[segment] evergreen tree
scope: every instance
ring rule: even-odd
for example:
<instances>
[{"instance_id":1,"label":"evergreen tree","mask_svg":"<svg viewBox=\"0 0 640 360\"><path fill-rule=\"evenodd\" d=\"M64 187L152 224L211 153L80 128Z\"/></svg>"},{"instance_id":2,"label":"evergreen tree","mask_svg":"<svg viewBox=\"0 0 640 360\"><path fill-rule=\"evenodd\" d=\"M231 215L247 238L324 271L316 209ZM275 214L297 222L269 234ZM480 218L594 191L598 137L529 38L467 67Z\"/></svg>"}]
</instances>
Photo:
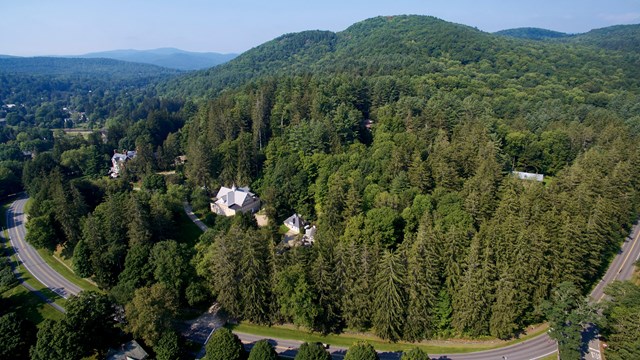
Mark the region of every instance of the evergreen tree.
<instances>
[{"instance_id":1,"label":"evergreen tree","mask_svg":"<svg viewBox=\"0 0 640 360\"><path fill-rule=\"evenodd\" d=\"M430 359L429 355L419 348L414 348L407 352L403 352L401 359L402 360L428 360Z\"/></svg>"},{"instance_id":2,"label":"evergreen tree","mask_svg":"<svg viewBox=\"0 0 640 360\"><path fill-rule=\"evenodd\" d=\"M249 353L248 360L277 360L278 358L277 354L275 350L271 344L267 340L263 339L256 342Z\"/></svg>"},{"instance_id":3,"label":"evergreen tree","mask_svg":"<svg viewBox=\"0 0 640 360\"><path fill-rule=\"evenodd\" d=\"M270 319L271 289L272 278L270 265L272 260L271 250L269 246L269 239L254 231L248 231L243 239L240 269L242 279L240 283L240 290L243 306L243 317L250 321L258 323L268 323Z\"/></svg>"},{"instance_id":4,"label":"evergreen tree","mask_svg":"<svg viewBox=\"0 0 640 360\"><path fill-rule=\"evenodd\" d=\"M408 290L407 297L408 301L406 322L403 333L406 340L415 341L430 337L436 330L434 311L438 300L439 282L439 270L438 257L435 253L436 249L433 239L433 235L425 226L421 224L416 240L407 251L407 276Z\"/></svg>"},{"instance_id":5,"label":"evergreen tree","mask_svg":"<svg viewBox=\"0 0 640 360\"><path fill-rule=\"evenodd\" d=\"M239 338L228 329L223 327L215 330L206 345L206 360L241 360L246 358L246 354L242 343Z\"/></svg>"},{"instance_id":6,"label":"evergreen tree","mask_svg":"<svg viewBox=\"0 0 640 360\"><path fill-rule=\"evenodd\" d=\"M405 321L406 296L404 290L406 271L406 266L403 262L401 253L395 254L387 250L381 258L376 277L376 284L374 298L373 329L376 334L382 338L387 340L396 341L402 338L402 332Z\"/></svg>"},{"instance_id":7,"label":"evergreen tree","mask_svg":"<svg viewBox=\"0 0 640 360\"><path fill-rule=\"evenodd\" d=\"M458 289L453 298L453 311L452 324L459 332L468 333L474 336L484 335L488 333L488 325L490 318L491 305L493 301L493 275L494 271L493 256L490 245L482 239L487 236L482 229L473 239L466 263L467 267Z\"/></svg>"},{"instance_id":8,"label":"evergreen tree","mask_svg":"<svg viewBox=\"0 0 640 360\"><path fill-rule=\"evenodd\" d=\"M356 342L349 348L344 358L346 360L378 360L379 356L371 344L364 342Z\"/></svg>"},{"instance_id":9,"label":"evergreen tree","mask_svg":"<svg viewBox=\"0 0 640 360\"><path fill-rule=\"evenodd\" d=\"M335 255L335 247L331 240L325 238L317 240L314 247L317 253L317 257L312 266L312 271L313 281L317 296L317 303L321 310L316 318L315 327L324 333L333 332L337 331L341 326L340 304L339 300L342 295L339 291L339 277L336 271L337 267L337 263Z\"/></svg>"},{"instance_id":10,"label":"evergreen tree","mask_svg":"<svg viewBox=\"0 0 640 360\"><path fill-rule=\"evenodd\" d=\"M295 357L295 360L331 360L331 356L329 352L325 350L321 343L311 343L305 342L299 347L298 352Z\"/></svg>"},{"instance_id":11,"label":"evergreen tree","mask_svg":"<svg viewBox=\"0 0 640 360\"><path fill-rule=\"evenodd\" d=\"M518 281L510 270L506 270L502 275L496 284L496 290L495 301L492 306L491 311L491 316L489 325L491 335L498 338L505 339L515 335L516 331L520 328L519 320L519 315L522 303L519 299L518 289L514 283Z\"/></svg>"}]
</instances>

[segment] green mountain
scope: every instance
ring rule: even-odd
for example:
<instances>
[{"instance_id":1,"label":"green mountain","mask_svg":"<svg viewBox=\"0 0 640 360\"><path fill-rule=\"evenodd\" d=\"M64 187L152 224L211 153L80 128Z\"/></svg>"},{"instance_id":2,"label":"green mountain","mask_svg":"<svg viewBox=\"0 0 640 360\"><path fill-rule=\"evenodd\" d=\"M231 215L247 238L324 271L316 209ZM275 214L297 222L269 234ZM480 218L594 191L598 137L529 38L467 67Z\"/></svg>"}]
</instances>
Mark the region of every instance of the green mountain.
<instances>
[{"instance_id":1,"label":"green mountain","mask_svg":"<svg viewBox=\"0 0 640 360\"><path fill-rule=\"evenodd\" d=\"M147 77L167 76L179 74L178 70L164 68L153 65L128 62L110 59L90 59L70 58L48 57L9 57L5 58L0 58L0 73L9 74L13 74L55 76L67 76L80 77L87 76L92 77L125 79Z\"/></svg>"},{"instance_id":2,"label":"green mountain","mask_svg":"<svg viewBox=\"0 0 640 360\"><path fill-rule=\"evenodd\" d=\"M570 38L570 41L577 44L595 46L609 50L640 52L640 24L634 25L620 25L597 29L592 30L586 33L577 35L574 37Z\"/></svg>"},{"instance_id":3,"label":"green mountain","mask_svg":"<svg viewBox=\"0 0 640 360\"><path fill-rule=\"evenodd\" d=\"M502 71L514 72L514 76L521 76L538 68L540 74L548 74L558 64L562 64L561 70L585 71L584 63L590 59L614 66L619 66L634 79L638 78L634 63L627 58L623 60L617 56L594 53L590 46L600 46L606 49L624 49L628 44L633 49L640 36L634 37L638 27L608 28L593 31L584 35L562 37L557 33L540 30L519 31L525 39L487 33L468 26L451 23L430 16L389 16L369 19L355 24L342 32L310 31L284 35L248 51L227 63L211 69L193 72L159 85L160 93L185 97L193 96L199 98L210 97L225 89L235 87L252 79L284 75L301 74L340 73L365 76L382 75L418 75L440 71L452 61L464 66L472 66L482 63L483 70L498 73ZM533 43L527 40L535 36L546 35L545 41Z\"/></svg>"},{"instance_id":4,"label":"green mountain","mask_svg":"<svg viewBox=\"0 0 640 360\"><path fill-rule=\"evenodd\" d=\"M517 38L527 39L534 40L542 40L563 38L571 36L570 34L554 31L540 28L524 27L522 28L518 28L503 30L497 32L494 34L505 36Z\"/></svg>"},{"instance_id":5,"label":"green mountain","mask_svg":"<svg viewBox=\"0 0 640 360\"><path fill-rule=\"evenodd\" d=\"M209 68L229 61L237 56L237 54L225 54L210 52L200 53L202 52L191 52L173 48L158 48L160 49L142 50L117 50L91 53L77 56L81 58L105 58L133 62L150 64L168 68L183 70L196 70Z\"/></svg>"}]
</instances>

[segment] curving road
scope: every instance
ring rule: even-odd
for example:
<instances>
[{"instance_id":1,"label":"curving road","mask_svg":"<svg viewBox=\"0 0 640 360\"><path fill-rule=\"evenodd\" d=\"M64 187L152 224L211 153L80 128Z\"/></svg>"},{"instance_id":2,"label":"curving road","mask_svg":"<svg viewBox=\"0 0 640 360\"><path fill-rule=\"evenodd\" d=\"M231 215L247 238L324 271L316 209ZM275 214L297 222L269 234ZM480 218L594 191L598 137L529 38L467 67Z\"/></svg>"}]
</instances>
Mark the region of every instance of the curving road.
<instances>
[{"instance_id":1,"label":"curving road","mask_svg":"<svg viewBox=\"0 0 640 360\"><path fill-rule=\"evenodd\" d=\"M448 359L453 360L484 360L497 359L520 360L537 360L553 354L557 352L557 344L545 333L526 341L513 345L497 349L463 354L429 354L432 358L442 360ZM624 281L630 279L633 274L635 263L640 257L640 223L632 228L630 236L626 238L618 255L614 258L602 279L593 290L590 295L592 302L599 302L605 297L604 290L606 286L616 280ZM294 358L296 350L302 342L293 340L271 339L271 343L275 346L279 354L287 358ZM599 340L595 339L588 342L588 353L584 355L586 360L601 360ZM258 340L263 339L264 337L236 332L242 341L249 347ZM384 352L379 352L380 360L395 360L400 359L402 353ZM343 359L347 348L331 348L332 359Z\"/></svg>"},{"instance_id":2,"label":"curving road","mask_svg":"<svg viewBox=\"0 0 640 360\"><path fill-rule=\"evenodd\" d=\"M595 286L590 295L592 303L598 303L606 297L604 290L606 286L616 280L620 281L629 280L633 275L635 267L635 263L640 257L640 223L632 228L632 232L624 241L619 252L613 260L599 283ZM587 333L589 337L587 353L585 355L585 360L599 360L602 358L600 352L600 342L592 329Z\"/></svg>"},{"instance_id":3,"label":"curving road","mask_svg":"<svg viewBox=\"0 0 640 360\"><path fill-rule=\"evenodd\" d=\"M82 289L62 276L47 264L33 247L25 241L25 237L26 233L24 207L28 198L26 195L22 195L19 199L13 202L6 213L7 227L11 244L21 263L26 269L30 273L42 284L59 295L66 299L73 295L77 295Z\"/></svg>"},{"instance_id":4,"label":"curving road","mask_svg":"<svg viewBox=\"0 0 640 360\"><path fill-rule=\"evenodd\" d=\"M65 298L79 293L81 289L63 277L45 263L37 252L25 241L24 206L28 198L24 196L12 203L7 212L7 223L11 244L23 265L33 276L50 289ZM557 344L545 333L529 340L513 345L497 349L464 354L430 354L434 358L444 360L481 360L498 359L521 360L535 360L543 358L557 352ZM640 223L632 228L630 236L626 238L619 253L613 260L606 273L590 294L593 302L598 302L604 298L604 289L607 285L616 280L627 280L632 276L635 262L640 258ZM271 341L276 347L281 356L288 358L294 357L301 342L293 340L273 339ZM587 359L600 360L599 343L596 339L589 343L590 351L587 355ZM237 333L241 340L250 347L256 341L265 337ZM401 353L387 352L380 352L380 360L395 360L400 358ZM347 349L343 348L331 348L333 359L342 359ZM185 208L185 212L189 213L189 209Z\"/></svg>"}]
</instances>

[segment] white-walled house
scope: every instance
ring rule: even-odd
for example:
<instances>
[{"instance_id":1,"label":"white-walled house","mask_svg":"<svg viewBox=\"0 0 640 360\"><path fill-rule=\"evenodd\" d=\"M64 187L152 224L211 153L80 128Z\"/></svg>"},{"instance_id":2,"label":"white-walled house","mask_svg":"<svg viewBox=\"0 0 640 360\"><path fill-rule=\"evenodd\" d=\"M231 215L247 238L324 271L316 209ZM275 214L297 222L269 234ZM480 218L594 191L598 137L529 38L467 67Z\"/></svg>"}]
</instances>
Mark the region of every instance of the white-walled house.
<instances>
[{"instance_id":1,"label":"white-walled house","mask_svg":"<svg viewBox=\"0 0 640 360\"><path fill-rule=\"evenodd\" d=\"M112 162L112 166L110 170L110 174L112 178L118 177L124 168L125 163L130 160L136 157L137 151L131 151L123 150L122 154L114 150L114 153L111 160Z\"/></svg>"},{"instance_id":2,"label":"white-walled house","mask_svg":"<svg viewBox=\"0 0 640 360\"><path fill-rule=\"evenodd\" d=\"M260 209L260 199L246 187L236 188L234 184L231 188L221 187L216 196L215 202L211 203L211 211L219 215L232 216L239 212L244 213L248 212L255 213Z\"/></svg>"},{"instance_id":3,"label":"white-walled house","mask_svg":"<svg viewBox=\"0 0 640 360\"><path fill-rule=\"evenodd\" d=\"M284 225L288 227L291 231L297 234L299 234L302 230L306 224L306 223L302 217L298 214L294 214L288 218L284 221Z\"/></svg>"}]
</instances>

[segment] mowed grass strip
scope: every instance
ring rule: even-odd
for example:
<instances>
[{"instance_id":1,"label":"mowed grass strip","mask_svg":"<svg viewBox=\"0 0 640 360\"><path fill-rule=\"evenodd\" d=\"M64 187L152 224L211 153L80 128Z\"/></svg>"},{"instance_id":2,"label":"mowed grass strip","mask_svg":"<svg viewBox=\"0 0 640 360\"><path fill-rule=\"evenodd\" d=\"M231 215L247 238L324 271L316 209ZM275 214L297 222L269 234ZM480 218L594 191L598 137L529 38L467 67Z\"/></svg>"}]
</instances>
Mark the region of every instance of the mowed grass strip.
<instances>
[{"instance_id":1,"label":"mowed grass strip","mask_svg":"<svg viewBox=\"0 0 640 360\"><path fill-rule=\"evenodd\" d=\"M88 291L92 291L103 292L97 286L91 283L85 279L78 276L70 269L62 263L60 262L65 260L57 259L54 254L50 250L44 249L38 249L37 251L43 259L50 267L61 275L65 278L81 288L83 290Z\"/></svg>"},{"instance_id":2,"label":"mowed grass strip","mask_svg":"<svg viewBox=\"0 0 640 360\"><path fill-rule=\"evenodd\" d=\"M364 334L353 334L349 333L324 335L317 333L310 333L302 329L298 330L287 326L263 326L244 322L236 325L227 325L227 327L234 331L261 336L268 338L274 338L294 340L310 342L320 342L329 344L335 346L347 348L357 341L365 341L371 344L379 351L388 351L392 352L409 350L413 348L418 347L430 354L459 353L466 353L500 348L522 342L541 334L547 330L547 325L540 326L530 333L524 335L517 339L509 341L501 341L494 339L484 343L480 340L469 340L469 341L453 339L454 340L447 340L448 344L444 344L445 341L440 341L436 340L417 343L399 342L393 343L382 340L374 335Z\"/></svg>"},{"instance_id":3,"label":"mowed grass strip","mask_svg":"<svg viewBox=\"0 0 640 360\"><path fill-rule=\"evenodd\" d=\"M21 285L18 285L13 288L1 294L0 295L4 301L8 309L16 312L33 323L39 325L46 319L59 320L63 318L64 314L58 311L48 304L42 299Z\"/></svg>"}]
</instances>

